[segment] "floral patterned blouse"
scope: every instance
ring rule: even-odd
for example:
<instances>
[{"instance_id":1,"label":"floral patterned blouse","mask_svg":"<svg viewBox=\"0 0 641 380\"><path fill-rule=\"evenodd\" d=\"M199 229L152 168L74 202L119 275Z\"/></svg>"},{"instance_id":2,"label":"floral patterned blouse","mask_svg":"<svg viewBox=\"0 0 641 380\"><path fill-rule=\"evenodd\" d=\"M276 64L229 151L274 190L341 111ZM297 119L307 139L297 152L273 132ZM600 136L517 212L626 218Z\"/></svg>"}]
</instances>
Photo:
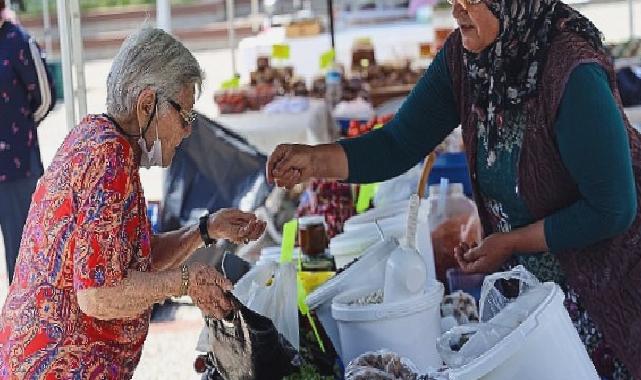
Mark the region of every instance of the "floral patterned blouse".
<instances>
[{"instance_id":1,"label":"floral patterned blouse","mask_svg":"<svg viewBox=\"0 0 641 380\"><path fill-rule=\"evenodd\" d=\"M146 207L133 150L128 142L104 116L87 116L67 137L36 188L25 228L14 278L0 318L0 379L129 379L140 358L150 319L150 310L132 319L101 320L88 316L80 310L76 295L79 290L116 285L127 276L128 270L150 271L151 231L146 215Z\"/></svg>"}]
</instances>

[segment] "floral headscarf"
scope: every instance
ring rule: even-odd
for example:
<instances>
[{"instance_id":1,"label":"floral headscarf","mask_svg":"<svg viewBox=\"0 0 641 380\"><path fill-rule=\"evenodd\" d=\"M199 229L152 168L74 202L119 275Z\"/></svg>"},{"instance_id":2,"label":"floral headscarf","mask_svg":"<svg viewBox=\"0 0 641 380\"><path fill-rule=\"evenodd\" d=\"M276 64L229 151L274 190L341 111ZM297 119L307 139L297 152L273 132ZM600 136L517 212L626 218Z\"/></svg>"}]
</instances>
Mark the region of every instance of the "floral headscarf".
<instances>
[{"instance_id":1,"label":"floral headscarf","mask_svg":"<svg viewBox=\"0 0 641 380\"><path fill-rule=\"evenodd\" d=\"M490 10L499 20L500 28L499 35L495 43L478 54L466 51L464 57L472 89L475 110L484 116L480 119L488 136L487 140L490 150L495 146L497 138L497 128L502 128L504 111L519 109L523 102L536 94L539 87L539 82L551 42L556 33L563 31L572 31L583 37L597 50L604 49L601 32L588 19L572 8L558 0L483 0Z\"/></svg>"}]
</instances>

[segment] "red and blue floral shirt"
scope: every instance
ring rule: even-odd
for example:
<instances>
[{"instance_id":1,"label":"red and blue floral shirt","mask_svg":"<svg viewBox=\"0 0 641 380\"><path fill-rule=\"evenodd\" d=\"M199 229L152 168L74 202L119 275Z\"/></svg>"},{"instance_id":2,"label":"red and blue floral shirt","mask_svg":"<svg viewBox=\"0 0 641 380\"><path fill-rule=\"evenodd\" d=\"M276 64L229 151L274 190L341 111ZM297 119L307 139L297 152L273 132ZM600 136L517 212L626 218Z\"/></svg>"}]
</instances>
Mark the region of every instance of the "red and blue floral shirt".
<instances>
[{"instance_id":1,"label":"red and blue floral shirt","mask_svg":"<svg viewBox=\"0 0 641 380\"><path fill-rule=\"evenodd\" d=\"M127 275L128 271L149 271L151 266L151 232L146 213L146 206L132 146L104 116L87 116L66 138L48 169L37 185L25 229L12 285L0 316L0 379L127 379L131 377L140 357L150 321L150 310L130 319L100 320L84 314L79 307L76 294L79 290L118 285Z\"/></svg>"}]
</instances>

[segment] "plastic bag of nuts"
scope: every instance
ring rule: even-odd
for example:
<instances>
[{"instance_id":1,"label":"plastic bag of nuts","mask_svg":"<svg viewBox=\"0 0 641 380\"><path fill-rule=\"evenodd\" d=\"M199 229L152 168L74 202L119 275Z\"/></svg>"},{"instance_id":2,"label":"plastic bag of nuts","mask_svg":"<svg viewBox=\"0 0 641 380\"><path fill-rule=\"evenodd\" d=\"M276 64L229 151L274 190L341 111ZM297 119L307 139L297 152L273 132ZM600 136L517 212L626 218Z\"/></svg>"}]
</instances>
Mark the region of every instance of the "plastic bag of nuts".
<instances>
[{"instance_id":1,"label":"plastic bag of nuts","mask_svg":"<svg viewBox=\"0 0 641 380\"><path fill-rule=\"evenodd\" d=\"M346 370L345 379L348 380L417 380L418 376L417 371L413 364L409 361L392 352L382 351L366 353L360 356L349 364Z\"/></svg>"}]
</instances>

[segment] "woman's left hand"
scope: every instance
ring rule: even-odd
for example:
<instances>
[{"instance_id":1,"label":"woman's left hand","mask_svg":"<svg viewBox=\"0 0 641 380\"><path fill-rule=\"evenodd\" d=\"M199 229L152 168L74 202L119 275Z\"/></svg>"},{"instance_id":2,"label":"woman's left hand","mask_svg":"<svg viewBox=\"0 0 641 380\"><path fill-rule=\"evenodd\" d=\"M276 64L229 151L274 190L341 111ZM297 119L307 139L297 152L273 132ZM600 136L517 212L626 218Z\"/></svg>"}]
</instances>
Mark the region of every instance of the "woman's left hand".
<instances>
[{"instance_id":1,"label":"woman's left hand","mask_svg":"<svg viewBox=\"0 0 641 380\"><path fill-rule=\"evenodd\" d=\"M234 209L223 209L209 216L209 235L215 239L226 239L239 244L243 243L246 244L250 241L259 239L265 231L266 223L256 218L255 214L247 213Z\"/></svg>"},{"instance_id":2,"label":"woman's left hand","mask_svg":"<svg viewBox=\"0 0 641 380\"><path fill-rule=\"evenodd\" d=\"M499 269L510 257L514 252L512 236L508 233L496 233L483 240L480 245L471 247L464 243L455 249L455 257L461 269L467 273L492 273Z\"/></svg>"}]
</instances>

